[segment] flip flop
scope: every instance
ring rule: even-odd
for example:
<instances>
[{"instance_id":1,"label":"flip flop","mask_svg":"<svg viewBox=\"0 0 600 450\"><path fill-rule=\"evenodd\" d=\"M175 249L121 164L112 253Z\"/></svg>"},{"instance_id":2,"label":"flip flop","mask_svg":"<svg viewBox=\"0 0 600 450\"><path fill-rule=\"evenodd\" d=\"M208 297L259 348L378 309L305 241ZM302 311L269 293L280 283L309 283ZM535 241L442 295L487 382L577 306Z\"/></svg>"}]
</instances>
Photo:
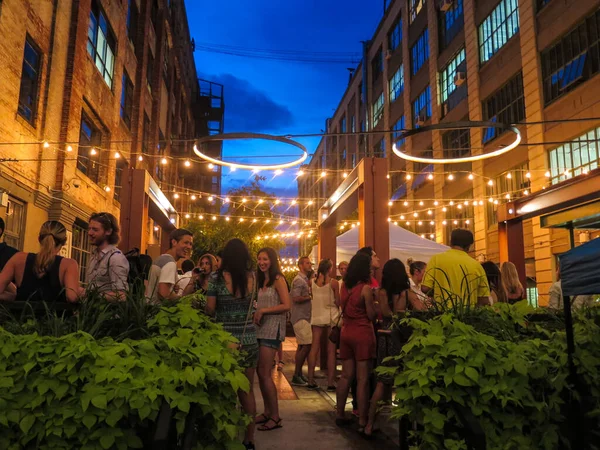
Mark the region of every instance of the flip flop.
<instances>
[{"instance_id":1,"label":"flip flop","mask_svg":"<svg viewBox=\"0 0 600 450\"><path fill-rule=\"evenodd\" d=\"M268 418L268 419L262 426L257 428L258 431L271 431L280 428L282 428L281 421L282 423L282 419L276 420L272 418ZM271 427L267 427L268 422L273 422L275 425Z\"/></svg>"},{"instance_id":2,"label":"flip flop","mask_svg":"<svg viewBox=\"0 0 600 450\"><path fill-rule=\"evenodd\" d=\"M266 423L270 418L265 415L265 414L260 414L259 416L255 417L254 423L260 425Z\"/></svg>"}]
</instances>

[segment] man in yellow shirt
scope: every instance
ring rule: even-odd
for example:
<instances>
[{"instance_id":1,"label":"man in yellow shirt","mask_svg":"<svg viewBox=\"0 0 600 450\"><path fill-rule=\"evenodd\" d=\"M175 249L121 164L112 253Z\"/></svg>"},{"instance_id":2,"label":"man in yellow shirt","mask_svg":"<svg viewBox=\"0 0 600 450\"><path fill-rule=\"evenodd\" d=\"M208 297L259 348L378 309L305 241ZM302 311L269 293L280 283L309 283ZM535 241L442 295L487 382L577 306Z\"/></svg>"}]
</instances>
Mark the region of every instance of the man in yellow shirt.
<instances>
[{"instance_id":1,"label":"man in yellow shirt","mask_svg":"<svg viewBox=\"0 0 600 450\"><path fill-rule=\"evenodd\" d=\"M489 305L490 292L485 272L480 263L467 254L474 241L471 231L464 229L454 229L451 235L451 249L447 251L433 256L428 263L426 272L422 282L422 291L439 303L443 303L449 306L462 303L480 306Z\"/></svg>"}]
</instances>

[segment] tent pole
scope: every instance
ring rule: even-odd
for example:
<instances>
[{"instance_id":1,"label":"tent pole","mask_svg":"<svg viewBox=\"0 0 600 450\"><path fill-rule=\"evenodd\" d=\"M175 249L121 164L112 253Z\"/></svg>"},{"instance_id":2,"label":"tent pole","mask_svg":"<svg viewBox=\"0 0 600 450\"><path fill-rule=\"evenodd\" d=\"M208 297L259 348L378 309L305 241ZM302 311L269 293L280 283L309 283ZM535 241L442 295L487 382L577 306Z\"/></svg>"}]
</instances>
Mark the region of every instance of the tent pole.
<instances>
[{"instance_id":1,"label":"tent pole","mask_svg":"<svg viewBox=\"0 0 600 450\"><path fill-rule=\"evenodd\" d=\"M574 230L571 222L568 227L569 233L570 248L572 249L575 247L575 243Z\"/></svg>"},{"instance_id":2,"label":"tent pole","mask_svg":"<svg viewBox=\"0 0 600 450\"><path fill-rule=\"evenodd\" d=\"M574 363L574 335L572 314L571 305L571 300L570 296L564 296L563 301L565 321L565 326L567 345L568 364L569 376L569 383L573 388L575 392L580 392L577 373ZM584 449L583 436L583 417L581 417L581 406L579 400L575 398L575 394L570 396L570 409L568 417L571 422L570 430L571 434L570 439L572 449Z\"/></svg>"}]
</instances>

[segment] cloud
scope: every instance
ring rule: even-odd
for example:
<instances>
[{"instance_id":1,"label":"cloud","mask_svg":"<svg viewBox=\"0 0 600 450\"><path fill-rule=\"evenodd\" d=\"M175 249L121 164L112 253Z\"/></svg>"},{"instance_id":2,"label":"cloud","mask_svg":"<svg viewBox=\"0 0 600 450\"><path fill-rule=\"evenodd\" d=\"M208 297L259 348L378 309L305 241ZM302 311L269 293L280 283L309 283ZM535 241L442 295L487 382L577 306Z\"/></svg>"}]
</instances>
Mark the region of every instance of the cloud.
<instances>
[{"instance_id":1,"label":"cloud","mask_svg":"<svg viewBox=\"0 0 600 450\"><path fill-rule=\"evenodd\" d=\"M294 120L292 113L287 107L276 102L266 93L253 86L249 81L239 78L231 74L223 74L206 77L206 78L224 84L225 115L225 127L228 132L236 131L259 132L275 131L282 128L288 127L293 124Z\"/></svg>"}]
</instances>

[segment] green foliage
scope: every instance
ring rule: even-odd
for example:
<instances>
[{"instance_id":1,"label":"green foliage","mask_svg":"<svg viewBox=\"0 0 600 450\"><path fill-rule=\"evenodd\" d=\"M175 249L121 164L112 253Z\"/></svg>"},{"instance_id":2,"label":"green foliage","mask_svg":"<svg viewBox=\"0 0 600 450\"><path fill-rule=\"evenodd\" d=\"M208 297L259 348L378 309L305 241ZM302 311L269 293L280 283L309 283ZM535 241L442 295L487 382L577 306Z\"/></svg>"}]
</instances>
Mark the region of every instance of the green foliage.
<instances>
[{"instance_id":1,"label":"green foliage","mask_svg":"<svg viewBox=\"0 0 600 450\"><path fill-rule=\"evenodd\" d=\"M566 340L563 323L558 315L536 316L524 300L516 305L499 304L492 308L471 309L467 315L463 309L460 317L450 312L422 315L402 319L396 325L402 331L412 330L412 334L396 358L397 367L381 367L379 372L393 374L396 393L394 417L406 416L421 426L413 433L414 449L466 449L465 436L480 427L485 435L488 449L556 449L566 442L565 409L573 388L568 383ZM600 410L600 390L597 385L600 374L600 315L597 310L578 316L575 331L577 342L576 364L594 403L586 407L587 417L594 424L587 429L597 430Z\"/></svg>"},{"instance_id":2,"label":"green foliage","mask_svg":"<svg viewBox=\"0 0 600 450\"><path fill-rule=\"evenodd\" d=\"M125 326L116 326L115 310L127 312L127 305L113 304L106 309L100 308L95 313L104 318L95 337L88 332L80 331L54 336L42 320L29 319L22 327L14 326L12 332L0 327L0 448L5 449L115 449L144 448L144 440L153 429L163 400L173 409L177 435L180 440L189 414L194 405L200 411L195 424L200 444L196 448L241 448L237 438L249 419L236 408L238 389L249 390L248 381L238 363L236 354L228 346L235 339L189 304L183 302L173 306L159 308L134 334L145 338L134 340L121 331ZM55 322L63 322L63 331L82 324L78 318L55 318ZM118 335L114 337L99 337L102 331ZM30 331L38 327L46 336ZM92 315L92 306L84 314Z\"/></svg>"}]
</instances>

